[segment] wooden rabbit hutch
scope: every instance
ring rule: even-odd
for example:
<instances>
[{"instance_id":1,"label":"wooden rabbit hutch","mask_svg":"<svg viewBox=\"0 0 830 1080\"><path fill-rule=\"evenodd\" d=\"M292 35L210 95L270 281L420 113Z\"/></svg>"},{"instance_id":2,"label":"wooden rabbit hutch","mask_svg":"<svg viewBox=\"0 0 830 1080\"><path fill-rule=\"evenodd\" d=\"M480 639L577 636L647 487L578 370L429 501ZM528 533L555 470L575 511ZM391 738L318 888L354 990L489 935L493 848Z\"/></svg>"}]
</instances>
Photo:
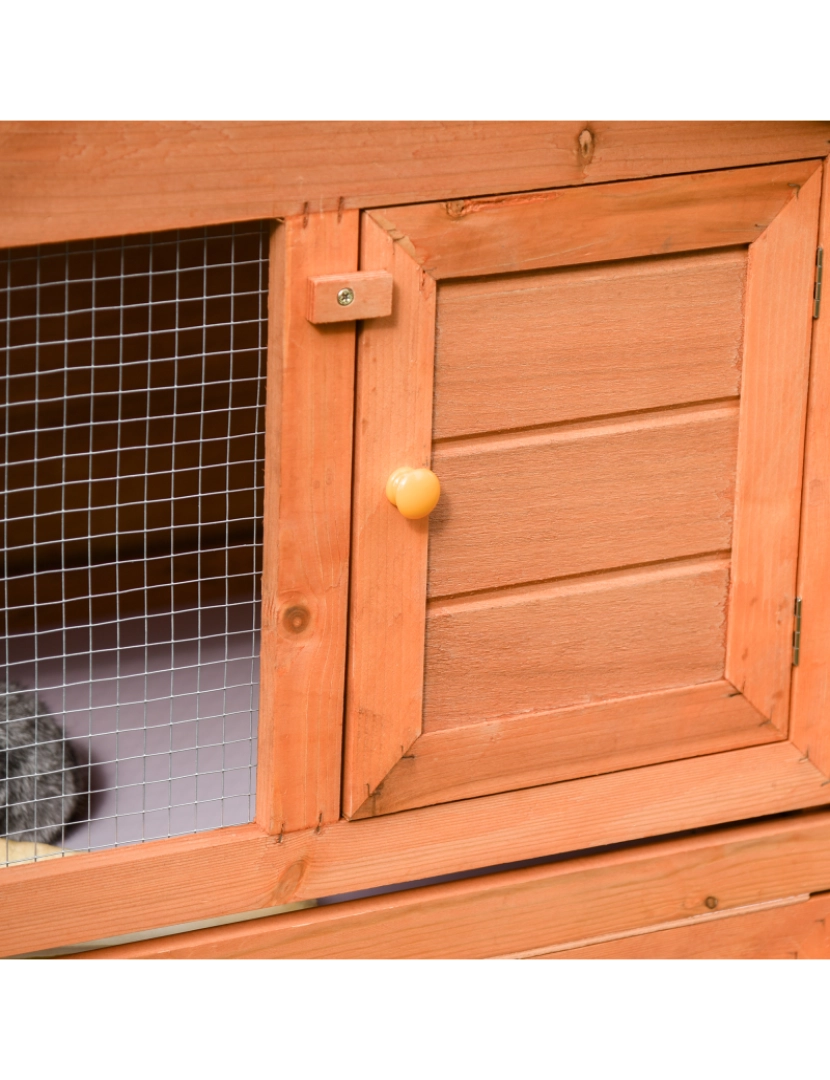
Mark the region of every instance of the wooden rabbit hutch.
<instances>
[{"instance_id":1,"label":"wooden rabbit hutch","mask_svg":"<svg viewBox=\"0 0 830 1080\"><path fill-rule=\"evenodd\" d=\"M63 852L0 869L0 953L11 956L95 944L90 956L830 956L830 604L830 321L820 302L822 249L830 247L830 123L10 123L0 125L0 245L6 265L6 676L39 690L85 764L95 808L64 829ZM371 889L378 894L301 907Z\"/></svg>"}]
</instances>

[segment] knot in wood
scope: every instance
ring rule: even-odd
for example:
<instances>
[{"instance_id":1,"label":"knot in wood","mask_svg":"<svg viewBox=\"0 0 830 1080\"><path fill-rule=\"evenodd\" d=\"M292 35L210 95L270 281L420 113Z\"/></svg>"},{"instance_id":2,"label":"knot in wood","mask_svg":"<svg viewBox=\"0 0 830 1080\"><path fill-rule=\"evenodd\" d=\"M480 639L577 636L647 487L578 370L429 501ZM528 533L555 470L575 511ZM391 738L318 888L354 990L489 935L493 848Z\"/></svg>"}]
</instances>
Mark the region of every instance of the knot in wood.
<instances>
[{"instance_id":1,"label":"knot in wood","mask_svg":"<svg viewBox=\"0 0 830 1080\"><path fill-rule=\"evenodd\" d=\"M449 201L444 204L447 215L452 219L458 219L465 215L466 205L464 200L452 200L454 201Z\"/></svg>"},{"instance_id":2,"label":"knot in wood","mask_svg":"<svg viewBox=\"0 0 830 1080\"><path fill-rule=\"evenodd\" d=\"M586 128L578 135L578 143L580 156L584 164L588 164L593 156L594 144L594 136L590 129Z\"/></svg>"},{"instance_id":3,"label":"knot in wood","mask_svg":"<svg viewBox=\"0 0 830 1080\"><path fill-rule=\"evenodd\" d=\"M282 621L284 628L290 632L296 634L302 633L308 627L310 620L310 613L307 608L301 605L293 605L285 610L283 614Z\"/></svg>"}]
</instances>

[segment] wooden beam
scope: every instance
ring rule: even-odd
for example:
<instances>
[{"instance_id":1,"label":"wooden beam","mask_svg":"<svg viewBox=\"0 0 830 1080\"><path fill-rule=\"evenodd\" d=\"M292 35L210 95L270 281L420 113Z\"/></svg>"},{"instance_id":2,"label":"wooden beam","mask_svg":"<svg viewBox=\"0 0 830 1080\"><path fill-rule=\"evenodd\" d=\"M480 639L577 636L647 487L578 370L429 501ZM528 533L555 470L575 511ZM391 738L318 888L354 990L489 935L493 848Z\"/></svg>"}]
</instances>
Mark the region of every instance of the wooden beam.
<instances>
[{"instance_id":1,"label":"wooden beam","mask_svg":"<svg viewBox=\"0 0 830 1080\"><path fill-rule=\"evenodd\" d=\"M475 958L540 952L589 937L622 933L642 927L760 905L830 887L830 813L724 830L710 834L494 875L422 888L102 950L90 957L244 958ZM817 935L827 947L827 935Z\"/></svg>"},{"instance_id":2,"label":"wooden beam","mask_svg":"<svg viewBox=\"0 0 830 1080\"><path fill-rule=\"evenodd\" d=\"M352 891L623 842L828 803L830 795L822 774L790 743L784 742L403 812L360 821L342 821L278 837L248 825L2 870L0 897L0 957L329 896Z\"/></svg>"},{"instance_id":3,"label":"wooden beam","mask_svg":"<svg viewBox=\"0 0 830 1080\"><path fill-rule=\"evenodd\" d=\"M305 210L365 207L459 198L732 167L823 156L830 150L830 123L824 122L562 122L289 122L5 122L0 125L0 246L15 246L298 214Z\"/></svg>"},{"instance_id":4,"label":"wooden beam","mask_svg":"<svg viewBox=\"0 0 830 1080\"><path fill-rule=\"evenodd\" d=\"M822 175L817 169L749 251L742 386L725 675L762 715L770 719L783 733L787 731L795 590L798 553L802 471L812 330L812 299Z\"/></svg>"},{"instance_id":5,"label":"wooden beam","mask_svg":"<svg viewBox=\"0 0 830 1080\"><path fill-rule=\"evenodd\" d=\"M313 827L338 819L340 812L340 772L349 569L355 322L316 327L306 319L308 276L338 268L345 272L356 269L358 256L358 211L338 213L333 211L289 218L275 232L272 240L266 433L261 673L257 794L257 820L268 834Z\"/></svg>"},{"instance_id":6,"label":"wooden beam","mask_svg":"<svg viewBox=\"0 0 830 1080\"><path fill-rule=\"evenodd\" d=\"M830 775L830 685L827 668L830 657L830 605L826 601L830 584L830 168L825 167L818 241L823 249L823 303L821 316L813 320L812 349L805 449L797 594L802 598L802 627L799 665L793 669L790 739L826 774Z\"/></svg>"}]
</instances>

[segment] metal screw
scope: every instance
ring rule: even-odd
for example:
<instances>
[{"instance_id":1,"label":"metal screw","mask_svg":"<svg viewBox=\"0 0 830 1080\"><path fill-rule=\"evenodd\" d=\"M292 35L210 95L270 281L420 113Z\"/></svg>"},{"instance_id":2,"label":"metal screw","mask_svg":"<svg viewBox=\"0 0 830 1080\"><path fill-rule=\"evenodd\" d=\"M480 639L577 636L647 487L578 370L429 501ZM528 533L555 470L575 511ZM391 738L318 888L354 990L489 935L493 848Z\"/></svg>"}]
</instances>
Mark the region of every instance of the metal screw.
<instances>
[{"instance_id":1,"label":"metal screw","mask_svg":"<svg viewBox=\"0 0 830 1080\"><path fill-rule=\"evenodd\" d=\"M354 292L350 287L345 287L340 290L337 295L337 301L340 306L349 306L354 300Z\"/></svg>"},{"instance_id":2,"label":"metal screw","mask_svg":"<svg viewBox=\"0 0 830 1080\"><path fill-rule=\"evenodd\" d=\"M705 906L711 910L716 909L718 905L718 901L716 897L712 896L708 896L705 900Z\"/></svg>"}]
</instances>

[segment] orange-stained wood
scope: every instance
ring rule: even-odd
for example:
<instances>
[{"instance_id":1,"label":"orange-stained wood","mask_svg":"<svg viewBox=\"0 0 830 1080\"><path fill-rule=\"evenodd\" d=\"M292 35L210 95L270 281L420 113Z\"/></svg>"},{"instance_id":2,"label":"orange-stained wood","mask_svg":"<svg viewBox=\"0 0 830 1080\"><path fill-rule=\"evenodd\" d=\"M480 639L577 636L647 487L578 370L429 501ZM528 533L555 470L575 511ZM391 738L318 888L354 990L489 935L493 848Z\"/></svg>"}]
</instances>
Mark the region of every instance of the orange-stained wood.
<instances>
[{"instance_id":1,"label":"orange-stained wood","mask_svg":"<svg viewBox=\"0 0 830 1080\"><path fill-rule=\"evenodd\" d=\"M87 954L91 958L163 957L178 958L468 958L541 953L553 947L603 935L621 934L646 926L709 916L713 897L719 914L777 901L830 887L830 822L826 814L749 826L631 849L307 910L244 923L121 946ZM826 938L816 928L817 944Z\"/></svg>"},{"instance_id":2,"label":"orange-stained wood","mask_svg":"<svg viewBox=\"0 0 830 1080\"><path fill-rule=\"evenodd\" d=\"M820 168L801 186L794 198L750 249L747 282L744 362L736 487L736 504L727 644L726 676L764 716L785 732L788 716L803 451L812 323L812 295L822 174Z\"/></svg>"},{"instance_id":3,"label":"orange-stained wood","mask_svg":"<svg viewBox=\"0 0 830 1080\"><path fill-rule=\"evenodd\" d=\"M6 868L0 885L0 955L16 954L242 912L361 889L610 844L824 804L830 800L824 776L791 743L782 743L704 756L357 821L343 821L283 836L282 841L250 825L31 865ZM643 913L636 925L656 921ZM821 837L825 852L830 849L826 836Z\"/></svg>"},{"instance_id":4,"label":"orange-stained wood","mask_svg":"<svg viewBox=\"0 0 830 1080\"><path fill-rule=\"evenodd\" d=\"M823 894L809 898L802 897L750 908L684 920L678 925L628 934L597 943L539 955L544 959L830 959L830 896Z\"/></svg>"},{"instance_id":5,"label":"orange-stained wood","mask_svg":"<svg viewBox=\"0 0 830 1080\"><path fill-rule=\"evenodd\" d=\"M331 323L388 316L392 310L393 280L391 274L381 271L337 274L312 277L308 279L308 305L307 318L314 324ZM341 298L349 301L341 302ZM352 298L348 300L349 292Z\"/></svg>"},{"instance_id":6,"label":"orange-stained wood","mask_svg":"<svg viewBox=\"0 0 830 1080\"><path fill-rule=\"evenodd\" d=\"M256 819L268 833L305 828L338 819L348 587L355 323L317 328L306 320L307 277L336 267L355 268L358 256L358 213L315 213L289 219L273 233L270 294L262 619L261 685Z\"/></svg>"},{"instance_id":7,"label":"orange-stained wood","mask_svg":"<svg viewBox=\"0 0 830 1080\"><path fill-rule=\"evenodd\" d=\"M702 754L708 754L779 740L783 738L725 679L711 683L554 711L498 719L462 727L428 732L418 739L364 806L360 816L388 813L444 801L472 798L504 790L517 789Z\"/></svg>"},{"instance_id":8,"label":"orange-stained wood","mask_svg":"<svg viewBox=\"0 0 830 1080\"><path fill-rule=\"evenodd\" d=\"M355 428L355 473L351 615L343 797L344 813L351 814L364 802L421 731L423 653L427 563L428 519L407 520L390 503L385 492L388 477L401 466L420 467L430 465L432 381L434 348L435 286L403 249L364 215L361 243L361 267L391 272L395 280L395 309L390 317L371 321L363 327L359 343Z\"/></svg>"},{"instance_id":9,"label":"orange-stained wood","mask_svg":"<svg viewBox=\"0 0 830 1080\"><path fill-rule=\"evenodd\" d=\"M401 206L370 212L371 217L397 239L403 237L412 256L435 279L499 274L750 243L757 239L821 165L814 161L723 172L716 172L512 196Z\"/></svg>"},{"instance_id":10,"label":"orange-stained wood","mask_svg":"<svg viewBox=\"0 0 830 1080\"><path fill-rule=\"evenodd\" d=\"M438 289L434 438L441 439L473 433L511 429L734 396L739 392L746 248L695 253L469 281L445 282Z\"/></svg>"},{"instance_id":11,"label":"orange-stained wood","mask_svg":"<svg viewBox=\"0 0 830 1080\"><path fill-rule=\"evenodd\" d=\"M824 252L822 316L813 322L812 354L804 466L801 538L797 593L802 597L802 628L799 666L793 669L793 690L790 738L826 774L830 775L830 604L830 448L830 168L825 168L819 240Z\"/></svg>"},{"instance_id":12,"label":"orange-stained wood","mask_svg":"<svg viewBox=\"0 0 830 1080\"><path fill-rule=\"evenodd\" d=\"M550 710L653 691L715 681L723 676L725 619L729 564L725 558L705 558L597 575L547 585L525 586L467 598L432 602L428 607L424 680L424 732L434 731L496 718Z\"/></svg>"},{"instance_id":13,"label":"orange-stained wood","mask_svg":"<svg viewBox=\"0 0 830 1080\"><path fill-rule=\"evenodd\" d=\"M428 593L433 597L481 590L729 549L731 541L739 403L735 400L715 407L669 410L617 420L568 425L529 433L477 438L436 446L432 466L441 481L442 498L430 518Z\"/></svg>"},{"instance_id":14,"label":"orange-stained wood","mask_svg":"<svg viewBox=\"0 0 830 1080\"><path fill-rule=\"evenodd\" d=\"M823 156L830 147L830 124L823 122L563 122L246 122L5 122L0 125L0 247L300 214L308 210L374 206L535 189Z\"/></svg>"},{"instance_id":15,"label":"orange-stained wood","mask_svg":"<svg viewBox=\"0 0 830 1080\"><path fill-rule=\"evenodd\" d=\"M448 465L444 504L436 512L430 561L435 597L426 612L423 733L486 722L671 688L717 682L725 668L725 598L735 427L708 476L695 468L700 446L632 457L610 452L595 462L587 449L567 463L561 446L551 447L548 463L533 467L552 431L471 438L474 411L458 385L455 427L445 427L435 463ZM365 214L388 234L402 262L407 253L434 277L514 272L572 263L752 242L771 226L752 251L752 293L746 333L747 403L741 406L745 482L737 500L783 496L787 506L773 514L775 565L758 583L772 595L794 568L800 443L805 385L800 376L783 386L787 370L776 356L794 328L806 334L805 249L817 217L820 164L807 163L674 178L452 204L411 206ZM406 573L403 553L416 548L377 544L355 577L355 591L371 593L372 609L355 605L353 656L374 633L383 680L351 684L346 740L380 743L388 730L399 731L399 766L384 776L347 766L346 814L356 816L427 802L408 782L399 796L393 780L416 775L408 762L419 759L416 718L403 725L401 701L414 704L421 692L420 644L413 631L421 605L420 559ZM757 569L765 535L747 508L732 610L738 614L729 640L759 672L784 640L779 626L741 615L741 588ZM359 427L376 437L394 422L426 428L430 420L428 395L377 395L374 385L361 399ZM740 253L726 252L700 260L659 260L661 265L730 273L727 347L719 362L735 387L743 261ZM696 542L721 564L678 563L671 547L684 513L710 533ZM777 663L763 675L776 698L785 699L790 668ZM780 420L777 440L761 441L759 421L767 405ZM654 478L669 461L682 514ZM377 505L358 494L355 509L355 538ZM437 767L422 772L434 800L453 797L455 782L441 795ZM557 548L556 493L571 513ZM489 299L493 284L468 282L450 287L469 301L479 283ZM389 647L402 633L405 665L386 663ZM406 669L411 679L408 695L391 691L390 665L397 680ZM430 278L410 272L410 303ZM521 309L509 304L495 315L522 324ZM598 577L551 583L552 577L603 570ZM621 495L627 530L614 517L614 491ZM666 510L670 523L649 522L648 506ZM806 351L799 339L792 347L806 377ZM686 275L694 309L701 283ZM513 758L505 786L523 773ZM357 453L357 492L367 462ZM618 561L641 568L607 573ZM517 422L505 411L498 422L511 429ZM450 551L451 562L442 580L442 555ZM553 281L558 275L535 275L536 283ZM749 699L766 719L773 711ZM495 316L488 340L499 340ZM606 550L592 552L595 533ZM513 367L512 381L520 383L521 365ZM403 602L409 605L406 620L397 615ZM609 496L607 473L618 483Z\"/></svg>"}]
</instances>

